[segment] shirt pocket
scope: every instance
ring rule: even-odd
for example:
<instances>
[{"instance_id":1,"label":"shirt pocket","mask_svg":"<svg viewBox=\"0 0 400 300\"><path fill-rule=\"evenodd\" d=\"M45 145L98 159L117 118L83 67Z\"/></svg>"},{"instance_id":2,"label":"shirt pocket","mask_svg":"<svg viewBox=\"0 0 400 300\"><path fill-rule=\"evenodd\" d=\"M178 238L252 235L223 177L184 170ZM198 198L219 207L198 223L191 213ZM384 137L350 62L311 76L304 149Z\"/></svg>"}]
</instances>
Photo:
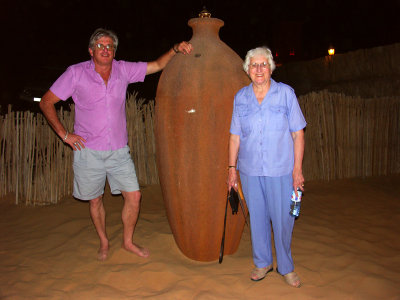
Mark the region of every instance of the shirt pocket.
<instances>
[{"instance_id":1,"label":"shirt pocket","mask_svg":"<svg viewBox=\"0 0 400 300\"><path fill-rule=\"evenodd\" d=\"M269 116L270 114L269 123L269 128L272 130L276 130L280 131L285 130L288 128L288 121L287 114L288 110L286 106L275 105L269 107Z\"/></svg>"},{"instance_id":2,"label":"shirt pocket","mask_svg":"<svg viewBox=\"0 0 400 300\"><path fill-rule=\"evenodd\" d=\"M250 121L250 113L251 113L248 105L246 104L240 104L242 105L237 105L236 109L237 115L239 118L242 132L243 136L244 137L250 134L251 130Z\"/></svg>"},{"instance_id":3,"label":"shirt pocket","mask_svg":"<svg viewBox=\"0 0 400 300\"><path fill-rule=\"evenodd\" d=\"M246 104L240 104L236 106L236 111L238 116L240 117L244 117L248 116L250 112L249 109L248 105Z\"/></svg>"}]
</instances>

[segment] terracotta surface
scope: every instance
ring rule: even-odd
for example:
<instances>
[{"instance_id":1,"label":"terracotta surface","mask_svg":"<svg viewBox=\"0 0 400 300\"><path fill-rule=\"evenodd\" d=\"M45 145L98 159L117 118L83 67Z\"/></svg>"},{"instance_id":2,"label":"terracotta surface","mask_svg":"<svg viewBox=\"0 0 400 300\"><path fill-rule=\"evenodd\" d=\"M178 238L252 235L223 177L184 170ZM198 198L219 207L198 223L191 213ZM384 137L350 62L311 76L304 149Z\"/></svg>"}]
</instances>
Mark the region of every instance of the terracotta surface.
<instances>
[{"instance_id":1,"label":"terracotta surface","mask_svg":"<svg viewBox=\"0 0 400 300\"><path fill-rule=\"evenodd\" d=\"M239 89L249 84L250 80L242 69L242 59L219 38L219 29L224 25L223 21L213 18L195 18L188 21L193 30L193 36L190 41L194 47L194 51L189 55L177 54L164 70L159 81L156 98L155 135L156 133L157 161L161 186L169 222L176 242L181 251L189 258L201 261L210 261L218 259L222 234L226 195L226 182L228 159L228 148L229 132L234 96ZM225 245L225 254L232 254L237 250L244 226L244 218L241 211L236 215L228 214Z\"/></svg>"}]
</instances>

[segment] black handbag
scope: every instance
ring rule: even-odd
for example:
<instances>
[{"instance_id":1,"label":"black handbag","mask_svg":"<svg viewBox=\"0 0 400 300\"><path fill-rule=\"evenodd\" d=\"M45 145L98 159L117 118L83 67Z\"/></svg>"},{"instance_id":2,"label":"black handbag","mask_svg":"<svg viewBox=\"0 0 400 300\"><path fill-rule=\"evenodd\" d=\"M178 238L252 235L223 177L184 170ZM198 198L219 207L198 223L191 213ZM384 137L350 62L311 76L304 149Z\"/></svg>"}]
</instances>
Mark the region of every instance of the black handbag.
<instances>
[{"instance_id":1,"label":"black handbag","mask_svg":"<svg viewBox=\"0 0 400 300\"><path fill-rule=\"evenodd\" d=\"M237 214L239 206L239 202L240 203L242 210L243 215L245 219L246 224L247 224L246 215L245 217L244 210L244 206L242 200L239 195L237 191L232 188L228 191L227 195L225 211L224 223L223 232L220 251L219 258L219 262L221 265L223 258L224 249L225 233L226 223L227 211L228 203L229 201L232 211L232 215Z\"/></svg>"},{"instance_id":2,"label":"black handbag","mask_svg":"<svg viewBox=\"0 0 400 300\"><path fill-rule=\"evenodd\" d=\"M227 198L229 202L232 209L232 214L237 214L238 210L239 202L239 196L237 192L232 188L231 188L227 195Z\"/></svg>"}]
</instances>

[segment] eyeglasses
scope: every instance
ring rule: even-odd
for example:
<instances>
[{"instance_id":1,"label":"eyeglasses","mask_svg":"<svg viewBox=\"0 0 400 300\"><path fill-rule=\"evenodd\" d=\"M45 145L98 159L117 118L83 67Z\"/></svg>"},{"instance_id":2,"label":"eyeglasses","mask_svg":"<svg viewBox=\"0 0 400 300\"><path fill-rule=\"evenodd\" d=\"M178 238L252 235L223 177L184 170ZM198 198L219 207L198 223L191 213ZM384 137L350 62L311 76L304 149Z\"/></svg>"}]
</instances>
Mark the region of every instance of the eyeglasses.
<instances>
[{"instance_id":1,"label":"eyeglasses","mask_svg":"<svg viewBox=\"0 0 400 300\"><path fill-rule=\"evenodd\" d=\"M96 48L100 50L108 49L106 50L111 51L115 50L114 49L114 46L111 44L104 45L100 43L99 43L95 45Z\"/></svg>"},{"instance_id":2,"label":"eyeglasses","mask_svg":"<svg viewBox=\"0 0 400 300\"><path fill-rule=\"evenodd\" d=\"M265 62L258 64L259 63L254 63L250 64L251 69L254 69L255 70L259 68L259 67L264 70L269 68L269 66L267 62Z\"/></svg>"}]
</instances>

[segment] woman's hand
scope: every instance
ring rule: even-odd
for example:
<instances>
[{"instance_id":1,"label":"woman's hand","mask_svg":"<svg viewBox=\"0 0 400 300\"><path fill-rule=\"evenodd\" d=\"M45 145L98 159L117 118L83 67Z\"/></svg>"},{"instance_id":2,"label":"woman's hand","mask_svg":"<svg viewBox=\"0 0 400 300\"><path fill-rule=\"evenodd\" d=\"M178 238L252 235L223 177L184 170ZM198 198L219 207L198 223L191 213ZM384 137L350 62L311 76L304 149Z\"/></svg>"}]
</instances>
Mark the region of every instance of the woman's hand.
<instances>
[{"instance_id":1,"label":"woman's hand","mask_svg":"<svg viewBox=\"0 0 400 300\"><path fill-rule=\"evenodd\" d=\"M296 196L298 196L297 192L297 188L300 188L301 191L304 191L304 179L303 175L301 171L293 170L293 175L292 173L293 179L293 188L295 192Z\"/></svg>"},{"instance_id":2,"label":"woman's hand","mask_svg":"<svg viewBox=\"0 0 400 300\"><path fill-rule=\"evenodd\" d=\"M237 172L235 168L229 168L228 171L228 177L227 181L228 191L233 187L235 191L238 191L238 179Z\"/></svg>"}]
</instances>

